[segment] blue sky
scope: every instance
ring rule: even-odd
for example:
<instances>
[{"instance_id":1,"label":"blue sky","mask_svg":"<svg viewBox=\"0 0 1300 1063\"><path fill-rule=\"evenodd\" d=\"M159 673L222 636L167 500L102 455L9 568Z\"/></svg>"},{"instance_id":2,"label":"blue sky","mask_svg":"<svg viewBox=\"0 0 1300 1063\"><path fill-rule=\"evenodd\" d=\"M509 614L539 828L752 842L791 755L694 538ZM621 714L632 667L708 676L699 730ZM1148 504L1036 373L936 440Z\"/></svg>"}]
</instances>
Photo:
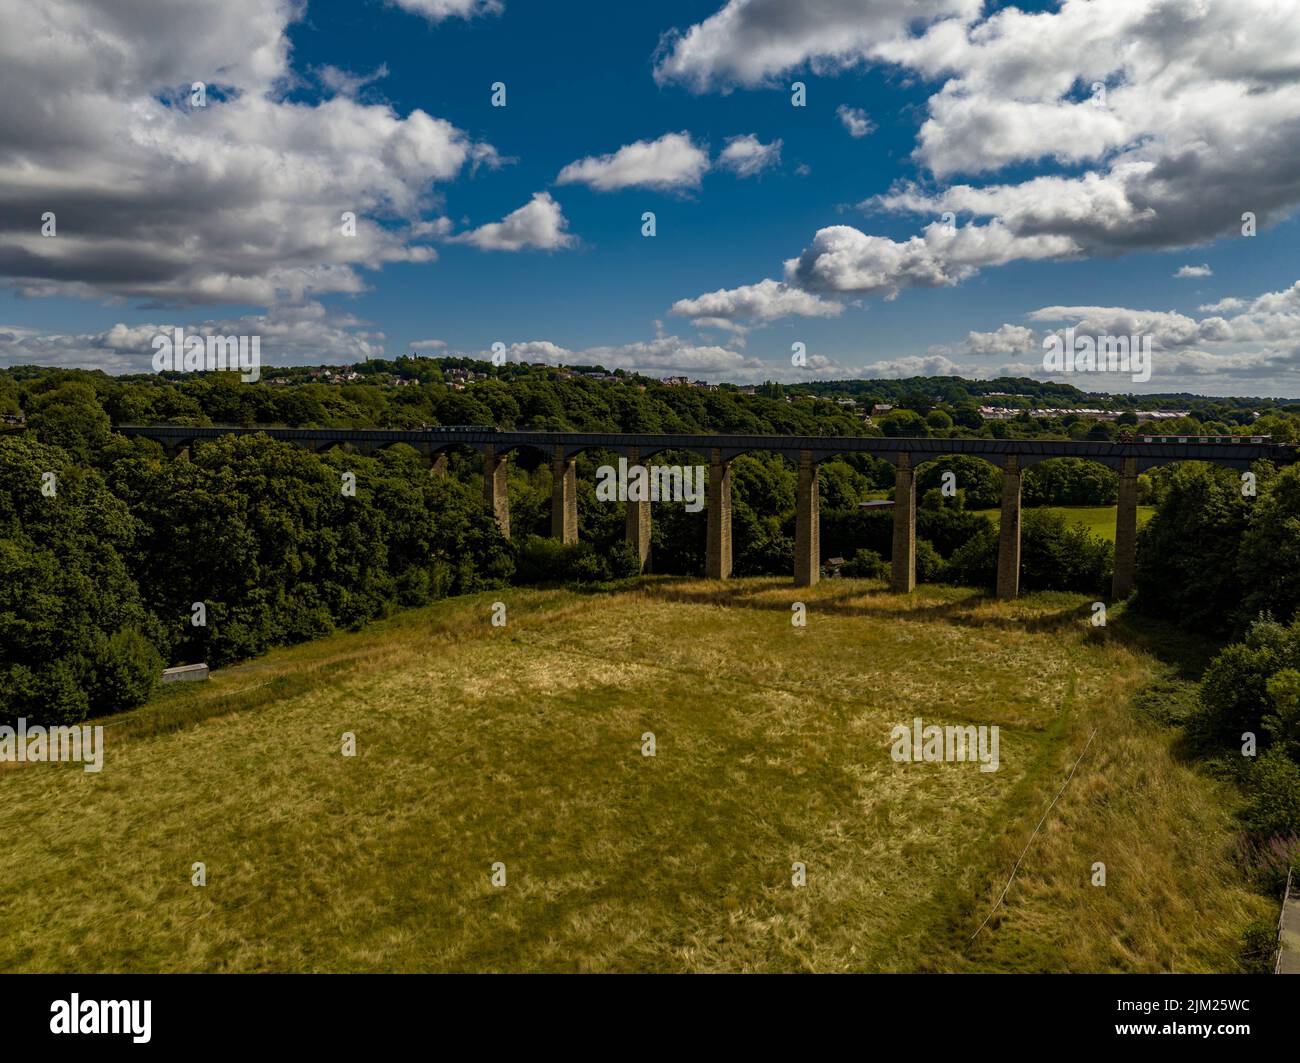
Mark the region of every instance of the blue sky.
<instances>
[{"instance_id":1,"label":"blue sky","mask_svg":"<svg viewBox=\"0 0 1300 1063\"><path fill-rule=\"evenodd\" d=\"M0 55L46 103L43 129L0 104L0 170L18 189L0 200L0 364L36 362L146 371L151 330L168 326L260 332L269 363L333 361L419 349L484 354L499 340L513 355L736 380L1020 372L1041 376L1041 341L1067 324L1092 335L1152 333L1157 367L1148 385L1111 373L1072 381L1095 389L1297 394L1295 208L1300 199L1294 135L1300 126L1300 35L1263 2L1143 0L981 5L978 0L807 1L797 19L773 0L638 4L461 0L373 0L166 5L135 26L110 4L0 2L6 17L26 24ZM701 172L627 162L620 188L601 183L602 157L676 133ZM362 215L364 251L320 239L321 221L349 208ZM482 230L541 196L517 246L497 250ZM734 137L767 152L757 173L729 170L722 154ZM1220 43L1235 34L1259 63L1225 61ZM45 202L59 217L59 235L43 240L34 234ZM184 98L192 78L214 86L202 113ZM103 115L92 124L75 102L90 84ZM54 35L73 23L87 32L82 55ZM957 240L926 232L954 207ZM1111 102L1094 108L1087 86L1102 76ZM559 180L562 171L586 158L587 180ZM791 366L791 342L806 343L810 365ZM1260 215L1257 235L1241 236L1242 211ZM720 290L721 313L688 304ZM793 81L806 84L806 107L790 106ZM506 107L491 106L492 83L505 83ZM643 211L656 214L656 236L641 235ZM416 123L419 112L447 125L434 132Z\"/></svg>"}]
</instances>

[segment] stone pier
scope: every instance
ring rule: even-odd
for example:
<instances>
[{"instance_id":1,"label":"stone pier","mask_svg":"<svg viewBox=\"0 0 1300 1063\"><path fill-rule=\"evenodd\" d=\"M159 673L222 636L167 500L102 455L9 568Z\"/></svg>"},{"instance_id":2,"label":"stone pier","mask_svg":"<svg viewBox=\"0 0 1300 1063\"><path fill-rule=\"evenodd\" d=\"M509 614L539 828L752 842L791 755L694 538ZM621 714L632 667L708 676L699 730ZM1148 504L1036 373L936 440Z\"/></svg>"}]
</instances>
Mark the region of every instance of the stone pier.
<instances>
[{"instance_id":1,"label":"stone pier","mask_svg":"<svg viewBox=\"0 0 1300 1063\"><path fill-rule=\"evenodd\" d=\"M795 585L801 587L816 585L820 577L819 496L818 466L809 450L801 450L799 456L797 496L796 501L795 570Z\"/></svg>"},{"instance_id":2,"label":"stone pier","mask_svg":"<svg viewBox=\"0 0 1300 1063\"><path fill-rule=\"evenodd\" d=\"M510 535L510 518L509 514L507 464L508 452L498 452L494 446L488 446L484 453L484 479L485 499L503 535L508 539Z\"/></svg>"},{"instance_id":3,"label":"stone pier","mask_svg":"<svg viewBox=\"0 0 1300 1063\"><path fill-rule=\"evenodd\" d=\"M915 475L911 462L911 454L901 453L898 458L896 471L891 576L891 589L897 593L910 593L915 589L916 531L916 504Z\"/></svg>"},{"instance_id":4,"label":"stone pier","mask_svg":"<svg viewBox=\"0 0 1300 1063\"><path fill-rule=\"evenodd\" d=\"M999 599L1013 599L1018 596L1019 585L1021 542L1021 473L1018 455L1007 455L1003 469L1001 511L999 530L999 546L996 585L996 594Z\"/></svg>"},{"instance_id":5,"label":"stone pier","mask_svg":"<svg viewBox=\"0 0 1300 1063\"><path fill-rule=\"evenodd\" d=\"M710 453L710 462L707 497L708 503L708 520L706 563L706 577L710 579L726 579L731 575L732 566L731 492L730 462L722 459L720 450L714 447Z\"/></svg>"},{"instance_id":6,"label":"stone pier","mask_svg":"<svg viewBox=\"0 0 1300 1063\"><path fill-rule=\"evenodd\" d=\"M576 489L576 457L565 457L563 447L557 446L554 451L552 466L553 481L552 498L551 536L565 543L573 543L578 541L578 519Z\"/></svg>"},{"instance_id":7,"label":"stone pier","mask_svg":"<svg viewBox=\"0 0 1300 1063\"><path fill-rule=\"evenodd\" d=\"M1112 594L1114 600L1126 599L1135 589L1138 482L1137 462L1134 457L1122 458L1118 489Z\"/></svg>"},{"instance_id":8,"label":"stone pier","mask_svg":"<svg viewBox=\"0 0 1300 1063\"><path fill-rule=\"evenodd\" d=\"M438 476L446 476L448 471L448 457L445 451L430 457L430 474Z\"/></svg>"},{"instance_id":9,"label":"stone pier","mask_svg":"<svg viewBox=\"0 0 1300 1063\"><path fill-rule=\"evenodd\" d=\"M629 499L626 503L626 538L634 554L639 560L642 570L646 568L650 555L652 531L650 501L648 496L638 501ZM640 463L640 451L636 448L630 448L627 458L629 470Z\"/></svg>"}]
</instances>

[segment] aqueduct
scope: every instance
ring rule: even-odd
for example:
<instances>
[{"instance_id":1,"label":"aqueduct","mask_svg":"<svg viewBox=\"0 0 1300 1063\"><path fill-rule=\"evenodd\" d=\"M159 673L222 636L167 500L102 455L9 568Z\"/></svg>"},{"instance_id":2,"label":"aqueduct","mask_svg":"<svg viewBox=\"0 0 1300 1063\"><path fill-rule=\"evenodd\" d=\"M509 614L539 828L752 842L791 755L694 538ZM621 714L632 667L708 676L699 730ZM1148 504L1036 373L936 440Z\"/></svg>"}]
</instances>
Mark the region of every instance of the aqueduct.
<instances>
[{"instance_id":1,"label":"aqueduct","mask_svg":"<svg viewBox=\"0 0 1300 1063\"><path fill-rule=\"evenodd\" d=\"M297 443L314 451L345 444L366 455L400 442L420 451L436 472L446 471L446 451L453 446L471 447L483 454L485 501L505 535L510 535L506 464L511 451L525 447L540 451L551 460L553 476L551 535L568 543L578 539L576 459L585 450L606 450L626 457L630 466L667 450L691 450L708 456L706 577L728 579L732 568L730 463L742 453L768 451L785 455L797 466L795 580L799 587L817 583L820 573L818 466L821 462L843 454L862 453L890 462L896 468L891 580L894 591L911 592L916 583L916 468L930 459L959 455L980 457L1003 470L996 593L1001 598L1015 598L1019 592L1020 560L1021 482L1024 469L1048 458L1071 457L1100 463L1119 472L1112 598L1123 599L1133 591L1136 565L1138 473L1160 464L1196 460L1244 470L1260 459L1284 466L1297 460L1297 448L1251 437L1180 438L1130 442L994 439L550 432L509 431L485 427L436 428L423 430L152 426L118 426L121 435L152 439L177 456L199 441L223 435L260 434ZM649 554L651 523L649 500L627 502L626 537L643 564Z\"/></svg>"}]
</instances>

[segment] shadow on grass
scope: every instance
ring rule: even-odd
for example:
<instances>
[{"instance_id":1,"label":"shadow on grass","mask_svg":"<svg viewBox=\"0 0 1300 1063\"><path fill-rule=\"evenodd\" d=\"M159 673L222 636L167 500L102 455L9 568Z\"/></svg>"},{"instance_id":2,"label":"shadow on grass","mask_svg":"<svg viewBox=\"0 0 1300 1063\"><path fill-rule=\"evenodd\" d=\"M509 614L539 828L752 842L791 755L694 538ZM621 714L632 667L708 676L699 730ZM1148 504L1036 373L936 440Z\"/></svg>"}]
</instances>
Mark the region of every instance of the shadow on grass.
<instances>
[{"instance_id":1,"label":"shadow on grass","mask_svg":"<svg viewBox=\"0 0 1300 1063\"><path fill-rule=\"evenodd\" d=\"M1015 608L1015 603L1001 603L988 592L945 585L931 585L941 594L958 594L957 598L928 596L926 589L907 596L896 594L885 584L874 581L835 581L846 586L827 595L825 580L809 603L820 614L847 617L865 617L915 623L947 622L966 627L1039 633L1063 630L1087 620L1092 612L1086 603L1061 609L1044 609L1030 600L1020 612L1007 613ZM705 584L692 578L671 577L651 583L643 582L639 588L644 595L664 601L789 613L790 600L762 597L774 591L796 592L790 582L778 578L750 580L744 585L722 582ZM1005 604L1005 610L993 611L987 607Z\"/></svg>"}]
</instances>

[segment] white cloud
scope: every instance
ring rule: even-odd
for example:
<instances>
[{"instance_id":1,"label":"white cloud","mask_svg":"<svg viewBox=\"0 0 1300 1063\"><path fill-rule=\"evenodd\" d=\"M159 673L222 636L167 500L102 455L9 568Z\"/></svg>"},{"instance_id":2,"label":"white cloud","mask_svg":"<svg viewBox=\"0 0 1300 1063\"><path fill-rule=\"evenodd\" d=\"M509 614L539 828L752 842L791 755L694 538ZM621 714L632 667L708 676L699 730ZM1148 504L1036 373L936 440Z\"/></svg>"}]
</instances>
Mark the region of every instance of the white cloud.
<instances>
[{"instance_id":1,"label":"white cloud","mask_svg":"<svg viewBox=\"0 0 1300 1063\"><path fill-rule=\"evenodd\" d=\"M1075 250L1072 240L1064 236L1042 235L1018 236L996 221L984 226L949 227L936 222L927 227L922 234L901 242L866 234L851 226L839 225L821 229L800 256L784 263L787 282L812 291L853 292L895 296L901 288L950 286L973 275L981 267L1017 260L1065 257Z\"/></svg>"},{"instance_id":2,"label":"white cloud","mask_svg":"<svg viewBox=\"0 0 1300 1063\"><path fill-rule=\"evenodd\" d=\"M1032 328L1010 324L1004 324L992 332L971 331L958 349L963 353L981 356L1020 354L1029 352L1039 349L1037 336Z\"/></svg>"},{"instance_id":3,"label":"white cloud","mask_svg":"<svg viewBox=\"0 0 1300 1063\"><path fill-rule=\"evenodd\" d=\"M447 121L416 110L402 117L386 105L364 105L343 92L315 105L287 101L276 88L298 77L289 64L288 25L303 7L289 0L224 0L219 4L123 4L106 0L0 0L0 65L7 74L0 112L0 276L24 295L112 296L168 303L272 303L320 293L362 291L364 271L392 262L427 262L437 256L422 235L437 204L431 186L453 180L470 164L496 162L496 153ZM190 106L190 84L198 80L208 85L206 107ZM38 221L46 210L57 215L57 237L42 237ZM344 211L357 215L356 236L342 235Z\"/></svg>"},{"instance_id":4,"label":"white cloud","mask_svg":"<svg viewBox=\"0 0 1300 1063\"><path fill-rule=\"evenodd\" d=\"M843 310L842 304L772 279L766 279L760 282L732 289L721 289L692 298L679 300L672 305L670 312L675 315L693 318L702 327L717 327L722 322L734 323L738 320L765 323L787 316L826 317L838 316Z\"/></svg>"},{"instance_id":5,"label":"white cloud","mask_svg":"<svg viewBox=\"0 0 1300 1063\"><path fill-rule=\"evenodd\" d=\"M880 378L895 379L919 376L940 376L965 375L965 371L956 363L944 355L933 354L925 356L906 356L894 359L880 360L861 367L855 374L867 378Z\"/></svg>"},{"instance_id":6,"label":"white cloud","mask_svg":"<svg viewBox=\"0 0 1300 1063\"><path fill-rule=\"evenodd\" d=\"M1204 264L1200 265L1185 265L1179 268L1174 275L1175 278L1199 278L1208 277L1213 275L1213 270L1207 265Z\"/></svg>"},{"instance_id":7,"label":"white cloud","mask_svg":"<svg viewBox=\"0 0 1300 1063\"><path fill-rule=\"evenodd\" d=\"M317 68L314 72L322 85L337 94L354 97L367 85L387 77L389 70L386 64L382 64L368 75L360 75L328 64Z\"/></svg>"},{"instance_id":8,"label":"white cloud","mask_svg":"<svg viewBox=\"0 0 1300 1063\"><path fill-rule=\"evenodd\" d=\"M498 14L504 10L503 0L392 0L390 1L408 12L424 16L434 23L453 17L468 19L486 15Z\"/></svg>"},{"instance_id":9,"label":"white cloud","mask_svg":"<svg viewBox=\"0 0 1300 1063\"><path fill-rule=\"evenodd\" d=\"M489 223L469 232L450 238L451 242L471 243L483 250L516 251L527 249L556 250L572 246L576 238L565 231L568 225L559 205L549 193L543 191L534 194L528 203L507 215L502 221Z\"/></svg>"},{"instance_id":10,"label":"white cloud","mask_svg":"<svg viewBox=\"0 0 1300 1063\"><path fill-rule=\"evenodd\" d=\"M729 0L718 12L683 32L674 30L661 39L653 75L659 83L679 82L699 93L714 88L770 84L780 74L809 62L816 72L828 72L858 64L888 41L907 38L911 26L949 15L975 17L983 0L803 0Z\"/></svg>"},{"instance_id":11,"label":"white cloud","mask_svg":"<svg viewBox=\"0 0 1300 1063\"><path fill-rule=\"evenodd\" d=\"M178 318L131 326L120 322L101 332L70 333L44 332L35 329L0 325L0 365L34 364L95 369L115 374L152 372L153 338L178 326L195 335L229 335L259 337L263 366L357 361L384 355L384 334L351 315L331 313L318 303L308 302L296 305L273 307L264 314L251 314L234 318L191 320Z\"/></svg>"},{"instance_id":12,"label":"white cloud","mask_svg":"<svg viewBox=\"0 0 1300 1063\"><path fill-rule=\"evenodd\" d=\"M413 350L429 349L438 350L444 349L448 346L445 341L438 339L426 339L412 341L407 345Z\"/></svg>"},{"instance_id":13,"label":"white cloud","mask_svg":"<svg viewBox=\"0 0 1300 1063\"><path fill-rule=\"evenodd\" d=\"M786 280L815 290L872 292L892 296L905 287L960 283L982 268L1015 261L1119 254L1197 246L1218 238L1240 239L1243 213L1252 212L1261 228L1280 221L1300 208L1300 170L1293 150L1300 137L1300 26L1295 3L1270 0L1062 0L1056 9L1028 12L1006 5L984 16L978 2L862 4L851 0L729 0L713 16L662 43L655 76L699 90L766 83L805 67L827 73L863 63L890 64L922 83L934 84L912 156L929 174L864 201L863 207L933 219L948 211L969 221L953 234L943 235L932 225L909 239L891 239L844 226L824 227L787 270ZM1035 168L1035 176L976 184L1013 166Z\"/></svg>"},{"instance_id":14,"label":"white cloud","mask_svg":"<svg viewBox=\"0 0 1300 1063\"><path fill-rule=\"evenodd\" d=\"M719 154L717 162L719 166L732 171L741 177L753 176L772 166L779 164L782 142L780 138L768 144L762 144L754 134L740 136L729 138L723 151Z\"/></svg>"},{"instance_id":15,"label":"white cloud","mask_svg":"<svg viewBox=\"0 0 1300 1063\"><path fill-rule=\"evenodd\" d=\"M876 127L864 110L841 104L835 112L852 138L862 138L874 131Z\"/></svg>"},{"instance_id":16,"label":"white cloud","mask_svg":"<svg viewBox=\"0 0 1300 1063\"><path fill-rule=\"evenodd\" d=\"M607 155L587 157L564 166L557 178L557 184L582 183L601 191L612 191L634 187L640 187L663 190L674 190L698 187L702 176L709 168L708 153L694 144L688 132L666 134L654 141L637 141Z\"/></svg>"}]
</instances>

